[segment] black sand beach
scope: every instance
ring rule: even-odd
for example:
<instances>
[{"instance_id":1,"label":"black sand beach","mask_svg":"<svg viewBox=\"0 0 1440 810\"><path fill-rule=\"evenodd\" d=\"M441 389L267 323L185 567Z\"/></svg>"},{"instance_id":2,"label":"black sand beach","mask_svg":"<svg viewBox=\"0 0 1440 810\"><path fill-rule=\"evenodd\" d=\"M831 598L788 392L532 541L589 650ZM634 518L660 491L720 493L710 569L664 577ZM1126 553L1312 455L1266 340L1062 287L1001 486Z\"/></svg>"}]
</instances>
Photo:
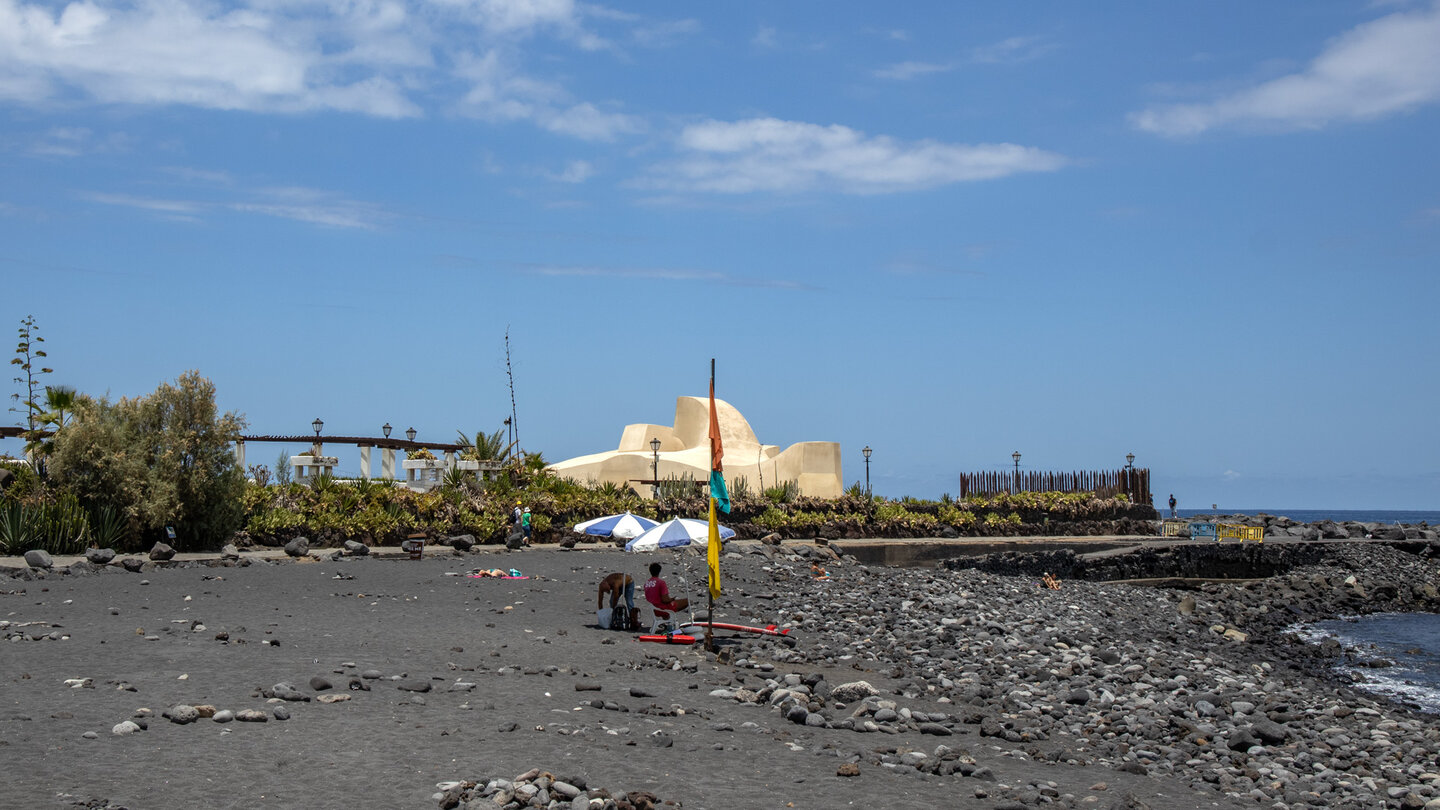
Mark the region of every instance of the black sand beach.
<instances>
[{"instance_id":1,"label":"black sand beach","mask_svg":"<svg viewBox=\"0 0 1440 810\"><path fill-rule=\"evenodd\" d=\"M1185 591L1066 580L1059 592L1038 589L1033 579L967 570L875 568L827 559L831 580L815 580L806 557L753 544L737 544L725 560L726 588L716 619L794 625L795 644L749 637L723 643L720 660L696 647L646 644L594 626L595 584L608 571L626 570L640 582L649 557L596 548L457 553L429 548L423 561L366 558L242 561L242 565L150 564L136 574L116 566L0 577L0 753L7 765L0 802L5 807L211 808L496 806L484 784L539 768L596 796L553 797L552 807L605 806L597 788L617 798L638 790L689 808L792 807L1440 807L1439 719L1380 703L1316 676L1322 664L1280 639L1279 622L1248 618L1269 599L1241 585ZM1383 547L1370 555L1377 568L1435 588L1434 564ZM189 721L179 706L264 711L268 722ZM687 592L698 597L699 560L661 555L670 575L688 568ZM489 567L520 568L529 580L473 579L448 574ZM872 698L831 690L860 680L875 687ZM1301 576L1344 580L1332 561ZM439 784L478 780L438 801ZM122 735L112 730L126 720L143 721L143 729ZM807 556L830 553L803 543Z\"/></svg>"}]
</instances>

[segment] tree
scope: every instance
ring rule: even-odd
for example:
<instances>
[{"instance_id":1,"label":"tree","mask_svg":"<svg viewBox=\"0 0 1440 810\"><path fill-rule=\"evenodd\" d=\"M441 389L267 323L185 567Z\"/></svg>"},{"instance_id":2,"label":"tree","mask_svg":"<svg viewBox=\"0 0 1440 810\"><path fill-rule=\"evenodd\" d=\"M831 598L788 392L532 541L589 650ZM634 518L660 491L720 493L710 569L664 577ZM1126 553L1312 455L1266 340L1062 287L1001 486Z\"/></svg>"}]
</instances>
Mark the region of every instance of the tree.
<instances>
[{"instance_id":1,"label":"tree","mask_svg":"<svg viewBox=\"0 0 1440 810\"><path fill-rule=\"evenodd\" d=\"M505 461L510 454L510 448L506 446L506 430L502 428L488 434L480 431L475 434L473 440L463 432L458 431L461 457L467 459Z\"/></svg>"},{"instance_id":2,"label":"tree","mask_svg":"<svg viewBox=\"0 0 1440 810\"><path fill-rule=\"evenodd\" d=\"M21 393L12 394L12 399L24 407L11 407L12 411L26 413L26 430L33 435L43 409L36 389L41 385L40 375L54 373L52 368L38 366L39 361L48 355L40 346L45 340L38 333L33 315L22 319L15 356L9 363L20 367L21 375L12 379L24 387L24 399ZM27 435L27 440L34 441L38 436Z\"/></svg>"},{"instance_id":3,"label":"tree","mask_svg":"<svg viewBox=\"0 0 1440 810\"><path fill-rule=\"evenodd\" d=\"M244 476L229 446L244 428L244 419L234 413L218 414L213 383L191 370L172 383L165 383L149 396L112 403L78 396L70 425L56 434L50 472L58 484L76 493L88 507L112 506L124 513L135 533L159 539L166 525L177 529L177 547L184 549L213 547L225 542L242 523Z\"/></svg>"}]
</instances>

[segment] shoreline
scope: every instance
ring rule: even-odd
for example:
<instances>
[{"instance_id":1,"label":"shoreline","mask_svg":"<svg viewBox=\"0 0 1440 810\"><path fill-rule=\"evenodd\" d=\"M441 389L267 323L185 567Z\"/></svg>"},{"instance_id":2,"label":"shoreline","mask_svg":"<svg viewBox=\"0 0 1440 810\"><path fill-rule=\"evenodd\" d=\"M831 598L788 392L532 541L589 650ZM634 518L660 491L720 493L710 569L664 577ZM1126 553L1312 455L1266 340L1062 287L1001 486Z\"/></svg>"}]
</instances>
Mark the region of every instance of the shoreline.
<instances>
[{"instance_id":1,"label":"shoreline","mask_svg":"<svg viewBox=\"0 0 1440 810\"><path fill-rule=\"evenodd\" d=\"M607 546L444 552L419 560L309 557L303 563L192 561L18 578L0 570L0 609L28 638L6 642L3 751L23 778L0 791L12 806L65 806L61 794L107 807L343 806L367 801L402 807L435 807L441 783L511 779L536 767L619 795L638 790L693 807L852 806L1027 807L1421 807L1440 798L1440 776L1426 759L1440 743L1440 720L1364 694L1320 674L1334 657L1286 636L1297 613L1398 600L1400 583L1418 600L1438 583L1434 562L1381 544L1355 545L1334 557L1267 580L1172 589L1066 579L1058 592L1036 588L1033 578L981 571L867 566L813 543L731 544L722 563L726 589L716 617L741 623L791 625L794 645L741 637L709 655L697 647L647 645L594 627L594 584L603 573L661 560L684 592L696 593L704 562L691 556L629 555ZM175 723L161 715L178 703L268 712L270 723ZM486 566L521 568L530 580L474 580L445 574ZM143 708L151 710L146 730L122 736L110 730ZM311 700L290 702L265 696L286 681ZM833 579L811 578L811 560L821 560ZM307 689L312 677L328 677L338 690ZM321 704L324 694L345 694L350 700ZM352 677L371 688L346 691Z\"/></svg>"}]
</instances>

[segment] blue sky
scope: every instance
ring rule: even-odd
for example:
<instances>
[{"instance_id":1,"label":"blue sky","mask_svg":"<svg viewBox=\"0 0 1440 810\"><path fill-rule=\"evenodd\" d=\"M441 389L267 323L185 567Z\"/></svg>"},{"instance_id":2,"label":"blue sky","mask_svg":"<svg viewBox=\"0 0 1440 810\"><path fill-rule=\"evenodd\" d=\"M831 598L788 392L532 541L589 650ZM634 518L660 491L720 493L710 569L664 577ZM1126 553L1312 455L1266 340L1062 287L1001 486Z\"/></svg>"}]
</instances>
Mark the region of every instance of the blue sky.
<instances>
[{"instance_id":1,"label":"blue sky","mask_svg":"<svg viewBox=\"0 0 1440 810\"><path fill-rule=\"evenodd\" d=\"M587 4L564 0L0 2L0 322L36 316L58 382L112 397L140 395L193 367L215 381L223 408L243 413L255 434L304 433L317 415L334 434L374 434L385 421L436 441L498 427L509 411L503 339L509 329L522 443L554 460L613 448L627 422L670 422L676 395L703 395L714 356L719 395L743 411L764 442L840 441L847 482L863 478L862 445L875 447L870 476L880 495L954 493L957 472L1009 468L1016 449L1023 469L1117 469L1129 451L1182 506L1440 509L1436 304L1440 241L1440 4L1429 2L890 4L856 2ZM271 463L277 448L260 445L249 460Z\"/></svg>"}]
</instances>

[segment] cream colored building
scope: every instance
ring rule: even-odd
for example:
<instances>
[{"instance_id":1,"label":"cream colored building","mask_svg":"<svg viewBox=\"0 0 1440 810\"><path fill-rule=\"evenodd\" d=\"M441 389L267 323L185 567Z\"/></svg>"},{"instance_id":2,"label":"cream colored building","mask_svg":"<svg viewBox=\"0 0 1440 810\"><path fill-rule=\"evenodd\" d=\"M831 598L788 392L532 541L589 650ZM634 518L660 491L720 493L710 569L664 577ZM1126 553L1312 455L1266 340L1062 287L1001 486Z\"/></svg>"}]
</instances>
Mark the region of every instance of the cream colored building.
<instances>
[{"instance_id":1,"label":"cream colored building","mask_svg":"<svg viewBox=\"0 0 1440 810\"><path fill-rule=\"evenodd\" d=\"M635 424L626 426L617 449L573 458L550 466L557 474L584 483L610 482L632 487L641 495L650 495L651 488L633 482L652 479L652 439L660 439L659 479L689 476L698 481L708 480L710 468L708 430L708 397L677 397L674 426ZM743 475L753 492L792 479L797 481L802 495L817 497L836 497L843 493L840 447L836 442L800 442L782 450L778 446L761 444L745 418L731 405L717 398L716 404L724 454L722 462L727 483Z\"/></svg>"}]
</instances>

